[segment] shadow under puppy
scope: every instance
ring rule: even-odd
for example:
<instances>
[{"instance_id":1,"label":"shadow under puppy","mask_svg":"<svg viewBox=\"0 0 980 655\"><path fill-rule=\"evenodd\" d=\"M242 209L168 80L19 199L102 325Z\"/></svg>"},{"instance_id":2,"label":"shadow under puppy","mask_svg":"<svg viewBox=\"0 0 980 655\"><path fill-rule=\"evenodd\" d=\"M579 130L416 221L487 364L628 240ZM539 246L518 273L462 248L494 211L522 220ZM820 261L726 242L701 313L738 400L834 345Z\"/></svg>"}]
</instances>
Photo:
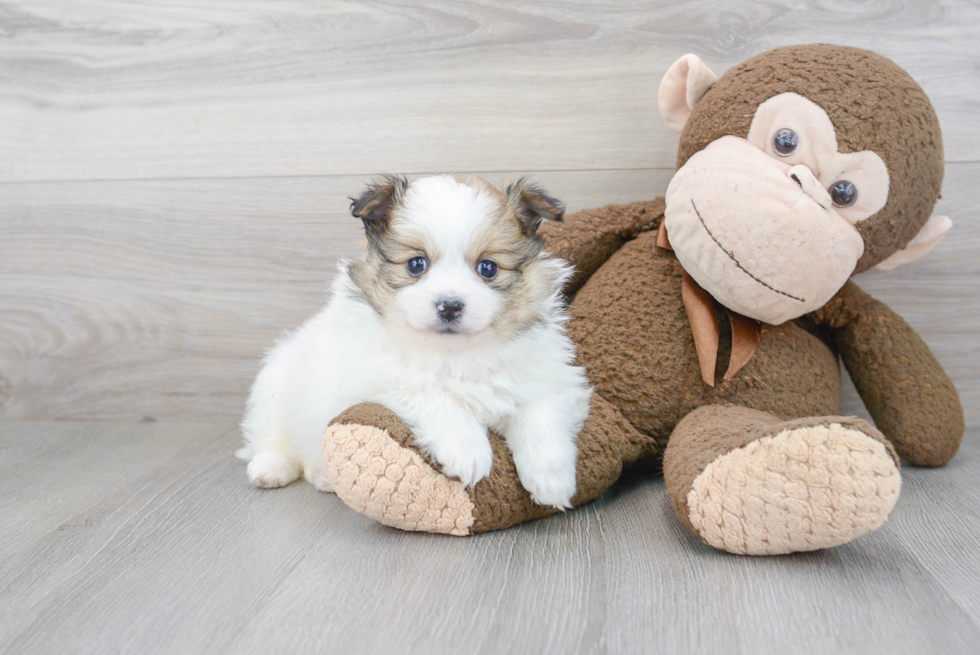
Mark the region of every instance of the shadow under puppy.
<instances>
[{"instance_id":1,"label":"shadow under puppy","mask_svg":"<svg viewBox=\"0 0 980 655\"><path fill-rule=\"evenodd\" d=\"M396 411L411 427L417 442L450 475L470 487L490 473L494 458L487 432L490 428L505 438L523 485L538 504L567 509L576 490L576 437L588 415L591 390L582 368L573 365L575 350L564 329L568 319L561 290L573 272L564 261L547 255L537 229L543 220L562 220L564 207L537 187L521 180L501 192L480 178L442 175L412 181L388 176L375 181L350 205L353 215L363 220L369 249L361 260L341 262L328 306L271 349L252 388L242 426L245 444L236 455L249 462L248 477L257 487L282 487L302 475L322 491L333 490L320 454L324 431L333 417L357 403L374 402Z\"/></svg>"}]
</instances>

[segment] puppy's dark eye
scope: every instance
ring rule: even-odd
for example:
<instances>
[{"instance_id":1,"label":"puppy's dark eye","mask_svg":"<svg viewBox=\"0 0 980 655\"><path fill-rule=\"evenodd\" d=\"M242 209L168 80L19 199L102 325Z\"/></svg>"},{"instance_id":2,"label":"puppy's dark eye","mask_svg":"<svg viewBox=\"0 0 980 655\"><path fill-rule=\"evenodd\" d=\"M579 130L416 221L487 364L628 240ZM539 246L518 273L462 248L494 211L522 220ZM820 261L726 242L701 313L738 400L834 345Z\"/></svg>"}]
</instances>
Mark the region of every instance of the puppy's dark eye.
<instances>
[{"instance_id":1,"label":"puppy's dark eye","mask_svg":"<svg viewBox=\"0 0 980 655\"><path fill-rule=\"evenodd\" d=\"M428 260L424 257L419 256L411 259L406 263L407 269L410 275L414 277L417 277L423 274L428 268Z\"/></svg>"},{"instance_id":2,"label":"puppy's dark eye","mask_svg":"<svg viewBox=\"0 0 980 655\"><path fill-rule=\"evenodd\" d=\"M498 270L497 264L489 260L481 260L477 266L477 271L480 276L486 280L492 280L496 277Z\"/></svg>"},{"instance_id":3,"label":"puppy's dark eye","mask_svg":"<svg viewBox=\"0 0 980 655\"><path fill-rule=\"evenodd\" d=\"M830 189L830 195L834 205L841 208L853 205L857 198L857 190L854 184L845 180L840 180L833 185Z\"/></svg>"},{"instance_id":4,"label":"puppy's dark eye","mask_svg":"<svg viewBox=\"0 0 980 655\"><path fill-rule=\"evenodd\" d=\"M773 145L777 154L783 157L787 157L791 155L797 150L799 143L799 136L794 130L787 128L778 130L774 137Z\"/></svg>"}]
</instances>

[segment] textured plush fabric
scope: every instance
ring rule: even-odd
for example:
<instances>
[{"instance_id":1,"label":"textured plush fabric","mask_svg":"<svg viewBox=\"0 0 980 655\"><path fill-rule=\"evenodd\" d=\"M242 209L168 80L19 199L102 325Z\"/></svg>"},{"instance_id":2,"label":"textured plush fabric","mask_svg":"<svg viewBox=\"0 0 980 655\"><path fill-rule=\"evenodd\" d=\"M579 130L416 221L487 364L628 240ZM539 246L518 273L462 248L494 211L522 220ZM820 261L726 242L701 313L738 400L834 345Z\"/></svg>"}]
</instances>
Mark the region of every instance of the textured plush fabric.
<instances>
[{"instance_id":1,"label":"textured plush fabric","mask_svg":"<svg viewBox=\"0 0 980 655\"><path fill-rule=\"evenodd\" d=\"M593 397L590 415L578 437L577 444L579 451L576 475L578 490L572 500L572 506L578 506L601 496L620 476L625 462L632 462L657 455L657 448L653 441L635 430L614 408L599 397ZM472 532L481 532L503 528L535 518L551 515L558 511L553 508L536 505L521 485L512 459L504 441L493 434L494 463L489 477L479 482L470 492L475 506L476 521Z\"/></svg>"},{"instance_id":2,"label":"textured plush fabric","mask_svg":"<svg viewBox=\"0 0 980 655\"><path fill-rule=\"evenodd\" d=\"M469 534L474 521L472 502L460 482L440 474L416 452L395 441L386 430L364 424L332 424L325 432L323 450L325 468L328 478L335 482L334 489L351 508L384 524L404 530L433 532L460 536Z\"/></svg>"},{"instance_id":3,"label":"textured plush fabric","mask_svg":"<svg viewBox=\"0 0 980 655\"><path fill-rule=\"evenodd\" d=\"M869 268L909 242L929 218L940 191L944 167L941 130L934 110L923 90L903 69L884 57L865 50L841 46L819 44L779 48L751 58L727 71L695 105L681 138L677 163L679 167L710 143L727 134L746 138L757 106L769 98L785 92L795 92L822 107L835 125L841 153L873 150L884 160L890 175L892 192L886 205L877 215L863 222L858 229L869 244L857 265L857 273Z\"/></svg>"},{"instance_id":4,"label":"textured plush fabric","mask_svg":"<svg viewBox=\"0 0 980 655\"><path fill-rule=\"evenodd\" d=\"M638 202L622 205L612 205L566 215L562 223L544 223L537 232L546 239L546 250L555 256L575 263L575 274L566 286L565 293L573 295L589 277L616 251L626 242L633 239L641 232L657 229L665 211L663 197L650 201Z\"/></svg>"},{"instance_id":5,"label":"textured plush fabric","mask_svg":"<svg viewBox=\"0 0 980 655\"><path fill-rule=\"evenodd\" d=\"M883 524L898 498L901 480L895 451L880 434L860 419L832 417L782 422L770 415L738 407L714 406L699 408L678 425L665 457L665 475L672 502L685 523L708 544L738 554L769 555L812 550L840 545ZM729 451L734 436L746 444ZM724 452L705 464L711 452Z\"/></svg>"},{"instance_id":6,"label":"textured plush fabric","mask_svg":"<svg viewBox=\"0 0 980 655\"><path fill-rule=\"evenodd\" d=\"M889 438L903 458L918 466L942 466L951 460L959 448L965 427L963 410L955 387L928 347L917 333L885 304L871 297L852 283L848 283L825 307L810 317L826 326L860 395L876 424Z\"/></svg>"},{"instance_id":7,"label":"textured plush fabric","mask_svg":"<svg viewBox=\"0 0 980 655\"><path fill-rule=\"evenodd\" d=\"M494 434L490 435L494 458L491 474L471 489L463 489L459 483L440 474L440 467L413 443L409 427L391 411L379 405L366 403L348 409L331 422L324 439L324 459L328 474L339 497L353 509L385 524L402 529L458 535L501 529L521 522L554 514L559 510L534 504L526 490L520 485L515 466L504 441ZM577 506L597 498L619 478L625 462L657 461L658 450L653 440L638 432L610 405L600 398L594 398L589 416L578 438L579 458L577 464L578 491L571 501Z\"/></svg>"},{"instance_id":8,"label":"textured plush fabric","mask_svg":"<svg viewBox=\"0 0 980 655\"><path fill-rule=\"evenodd\" d=\"M779 326L763 325L758 350L750 362L730 381L722 379L731 354L731 331L727 313L716 307L720 336L718 366L714 388L704 384L681 294L682 269L673 254L655 246L656 231L645 232L616 252L579 291L571 306L572 320L568 329L578 348L578 362L584 366L599 395L620 409L636 428L654 438L663 448L676 424L689 412L705 403L734 402L773 413L784 418L833 414L838 411L840 390L837 358L824 341L793 321Z\"/></svg>"},{"instance_id":9,"label":"textured plush fabric","mask_svg":"<svg viewBox=\"0 0 980 655\"><path fill-rule=\"evenodd\" d=\"M892 447L881 433L859 418L835 416L809 417L786 421L770 413L733 405L713 405L702 407L690 413L677 427L664 456L664 474L668 492L679 518L693 532L698 533L691 523L688 499L694 481L712 461L736 449L741 448L764 437L771 437L783 431L810 426L836 424L862 433L884 444L897 465L898 459Z\"/></svg>"},{"instance_id":10,"label":"textured plush fabric","mask_svg":"<svg viewBox=\"0 0 980 655\"><path fill-rule=\"evenodd\" d=\"M930 252L942 240L952 227L952 222L949 217L942 215L933 215L914 238L901 250L894 253L875 266L876 270L889 271L900 266L916 261Z\"/></svg>"}]
</instances>

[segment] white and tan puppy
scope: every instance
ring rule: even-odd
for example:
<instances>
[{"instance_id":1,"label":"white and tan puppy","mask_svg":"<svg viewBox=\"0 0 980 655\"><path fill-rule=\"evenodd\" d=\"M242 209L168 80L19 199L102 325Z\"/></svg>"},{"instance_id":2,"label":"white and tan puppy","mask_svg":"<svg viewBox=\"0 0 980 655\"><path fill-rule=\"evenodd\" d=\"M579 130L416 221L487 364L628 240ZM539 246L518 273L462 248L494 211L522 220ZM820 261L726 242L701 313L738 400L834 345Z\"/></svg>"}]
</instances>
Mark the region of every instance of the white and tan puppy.
<instances>
[{"instance_id":1,"label":"white and tan puppy","mask_svg":"<svg viewBox=\"0 0 980 655\"><path fill-rule=\"evenodd\" d=\"M521 180L502 193L478 177L434 176L410 182L390 176L376 182L351 204L352 213L364 222L369 247L361 261L341 263L327 307L272 348L253 386L242 425L245 443L237 455L248 462L248 478L259 487L281 487L302 475L323 492L332 489L321 460L321 439L330 420L351 405L374 401L394 411L412 427L417 442L451 475L470 487L489 474L493 463L488 428L503 436L512 453L522 483L538 504L567 508L576 488L576 437L587 416L591 391L582 368L573 366L574 349L564 330L567 319L561 288L572 272L564 261L548 256L536 231L542 220L562 220L563 206L540 189Z\"/></svg>"}]
</instances>

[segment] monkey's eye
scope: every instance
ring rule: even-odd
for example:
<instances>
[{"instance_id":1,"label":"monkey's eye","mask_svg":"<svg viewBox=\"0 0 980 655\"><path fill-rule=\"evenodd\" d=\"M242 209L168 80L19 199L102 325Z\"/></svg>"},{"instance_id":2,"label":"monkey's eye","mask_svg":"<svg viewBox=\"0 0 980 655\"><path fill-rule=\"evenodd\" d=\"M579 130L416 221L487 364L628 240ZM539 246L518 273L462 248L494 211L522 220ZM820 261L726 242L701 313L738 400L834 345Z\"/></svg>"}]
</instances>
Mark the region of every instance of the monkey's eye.
<instances>
[{"instance_id":1,"label":"monkey's eye","mask_svg":"<svg viewBox=\"0 0 980 655\"><path fill-rule=\"evenodd\" d=\"M782 128L775 134L773 142L774 148L777 154L783 157L787 157L791 155L796 151L799 144L799 136L794 130L787 128Z\"/></svg>"},{"instance_id":2,"label":"monkey's eye","mask_svg":"<svg viewBox=\"0 0 980 655\"><path fill-rule=\"evenodd\" d=\"M423 274L427 269L429 261L424 257L418 256L409 260L406 264L407 269L409 274L414 277L417 277Z\"/></svg>"},{"instance_id":3,"label":"monkey's eye","mask_svg":"<svg viewBox=\"0 0 980 655\"><path fill-rule=\"evenodd\" d=\"M851 206L857 200L857 190L854 184L845 180L841 180L834 183L829 190L832 201L834 205L841 208Z\"/></svg>"},{"instance_id":4,"label":"monkey's eye","mask_svg":"<svg viewBox=\"0 0 980 655\"><path fill-rule=\"evenodd\" d=\"M481 260L477 266L477 271L480 276L486 280L492 280L496 277L498 270L497 264L489 260Z\"/></svg>"}]
</instances>

